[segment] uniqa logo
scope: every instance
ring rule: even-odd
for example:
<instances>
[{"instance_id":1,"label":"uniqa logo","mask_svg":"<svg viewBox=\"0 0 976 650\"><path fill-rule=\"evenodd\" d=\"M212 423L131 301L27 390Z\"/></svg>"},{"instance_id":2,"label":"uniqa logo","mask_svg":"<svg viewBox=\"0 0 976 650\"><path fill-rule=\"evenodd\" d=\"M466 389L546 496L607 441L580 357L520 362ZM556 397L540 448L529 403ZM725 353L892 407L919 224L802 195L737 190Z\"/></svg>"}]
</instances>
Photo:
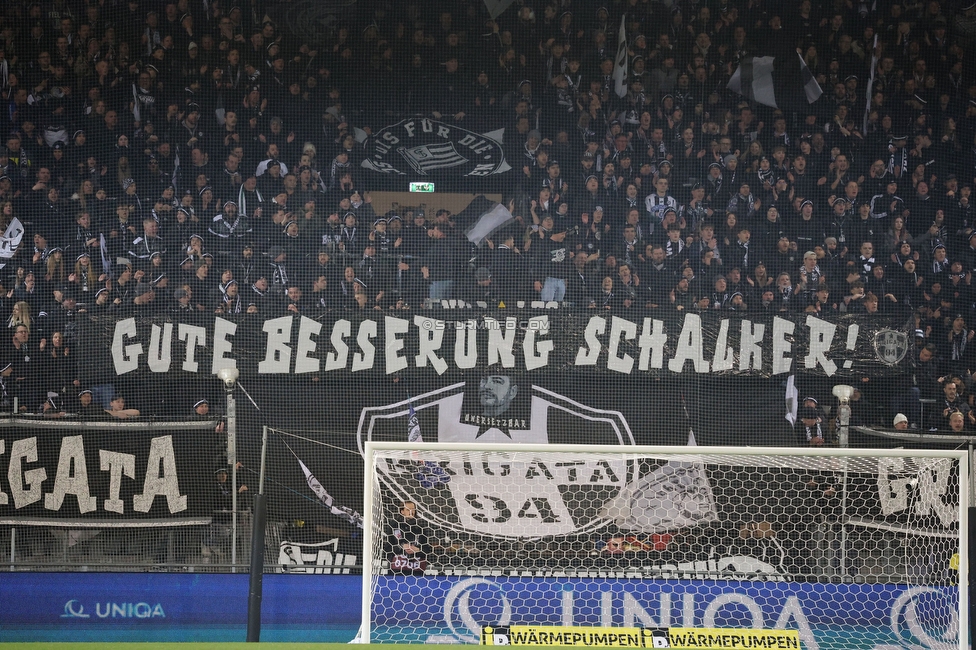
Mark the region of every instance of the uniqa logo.
<instances>
[{"instance_id":1,"label":"uniqa logo","mask_svg":"<svg viewBox=\"0 0 976 650\"><path fill-rule=\"evenodd\" d=\"M511 623L512 610L510 602L501 586L485 578L471 578L455 584L444 597L444 620L451 633L463 642L475 643L480 640L482 622L496 626L507 626ZM459 623L464 625L459 629Z\"/></svg>"},{"instance_id":2,"label":"uniqa logo","mask_svg":"<svg viewBox=\"0 0 976 650\"><path fill-rule=\"evenodd\" d=\"M166 617L163 607L159 602L154 605L144 602L106 602L102 603L96 602L95 607L96 616L103 619L110 618L128 618L145 619L149 618ZM90 614L86 613L83 605L76 598L65 602L63 618L90 618Z\"/></svg>"},{"instance_id":3,"label":"uniqa logo","mask_svg":"<svg viewBox=\"0 0 976 650\"><path fill-rule=\"evenodd\" d=\"M959 623L957 609L958 605L949 592L930 587L914 587L903 592L893 603L890 615L890 629L904 647L914 650L953 650L958 647Z\"/></svg>"},{"instance_id":4,"label":"uniqa logo","mask_svg":"<svg viewBox=\"0 0 976 650\"><path fill-rule=\"evenodd\" d=\"M64 614L61 615L62 618L90 618L89 614L84 613L84 606L80 604L78 600L73 599L66 602L64 606Z\"/></svg>"}]
</instances>

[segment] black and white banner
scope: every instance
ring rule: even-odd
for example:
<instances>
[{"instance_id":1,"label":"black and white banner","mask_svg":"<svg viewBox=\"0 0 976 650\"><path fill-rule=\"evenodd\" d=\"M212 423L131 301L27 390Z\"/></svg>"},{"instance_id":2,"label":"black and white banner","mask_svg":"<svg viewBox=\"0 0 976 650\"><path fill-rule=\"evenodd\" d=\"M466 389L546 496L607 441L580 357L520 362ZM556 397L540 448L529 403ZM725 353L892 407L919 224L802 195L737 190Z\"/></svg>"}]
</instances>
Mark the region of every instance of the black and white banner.
<instances>
[{"instance_id":1,"label":"black and white banner","mask_svg":"<svg viewBox=\"0 0 976 650\"><path fill-rule=\"evenodd\" d=\"M647 537L689 529L737 528L762 521L769 528L795 532L797 527L817 516L837 517L856 527L940 538L958 532L959 466L949 459L862 457L829 462L811 457L742 457L740 467L728 457L686 456L676 460L621 454L566 452L470 451L459 453L429 451L421 452L387 452L377 464L377 475L390 495L386 503L391 511L400 502L413 502L422 519L442 530L491 538L530 539L553 536L577 536L614 528ZM415 453L424 461L435 462L450 475L449 483L431 487L422 485L417 476Z\"/></svg>"},{"instance_id":2,"label":"black and white banner","mask_svg":"<svg viewBox=\"0 0 976 650\"><path fill-rule=\"evenodd\" d=\"M659 533L691 526L710 523L718 520L715 498L704 466L701 462L669 461L629 485L606 509L606 514L623 530L636 531L644 533ZM689 446L697 446L693 432L689 432Z\"/></svg>"},{"instance_id":3,"label":"black and white banner","mask_svg":"<svg viewBox=\"0 0 976 650\"><path fill-rule=\"evenodd\" d=\"M114 427L112 422L97 429L16 427L0 427L0 525L69 525L74 528L144 527L203 524L209 521L212 514L212 492L217 489L212 467L206 460L212 458L209 437L199 428L148 428Z\"/></svg>"},{"instance_id":4,"label":"black and white banner","mask_svg":"<svg viewBox=\"0 0 976 650\"><path fill-rule=\"evenodd\" d=\"M179 321L167 316L116 319L92 317L82 322L82 385L112 384L126 390L143 413L178 411L190 415L197 396L209 396L214 411L220 408L224 392L214 373L233 366L240 370L237 405L239 454L252 469L260 455L259 433L264 424L305 433L269 447L268 458L271 510L355 537L359 528L316 499L295 456L305 461L333 505L363 513L361 448L367 440L446 442L631 445L686 445L690 427L700 445L796 446L797 435L784 417L784 385L791 376L801 395L829 400L833 384L853 383L866 393L877 386L877 400L913 367L912 325L890 318L842 317L826 319L806 314L738 314L722 313L619 316L587 311L443 309L393 312L334 312L314 317L289 313L275 318L197 314ZM540 467L487 464L432 466L414 459L386 468L387 482L398 498L417 501L427 522L457 532L508 537L588 534L616 521L655 532L683 524L711 522L726 506L709 469L665 463L635 471L634 465L613 457L585 463ZM681 512L658 507L677 490L686 497ZM903 498L886 500L893 515ZM425 503L438 494L441 511ZM579 512L583 500L594 507Z\"/></svg>"},{"instance_id":5,"label":"black and white banner","mask_svg":"<svg viewBox=\"0 0 976 650\"><path fill-rule=\"evenodd\" d=\"M428 519L454 531L515 538L573 534L602 527L612 518L596 511L623 491L636 470L633 462L620 456L578 458L564 454L554 458L513 460L495 455L458 457L442 463L414 459L390 460L379 470L384 483L399 499L416 502ZM490 374L477 381L463 382L392 404L363 408L358 435L360 445L369 440L397 441L407 439L412 420L424 433L428 442L532 443L539 444L577 442L580 431L586 431L588 443L626 446L636 444L630 426L620 411L594 408L538 386L518 383L512 375ZM431 465L440 469L445 480L432 481L429 473L421 469Z\"/></svg>"},{"instance_id":6,"label":"black and white banner","mask_svg":"<svg viewBox=\"0 0 976 650\"><path fill-rule=\"evenodd\" d=\"M483 133L474 132L455 123L426 118L407 118L397 123L378 129L364 143L366 154L360 166L370 170L387 174L437 177L484 177L503 173L512 169L506 161L502 145L504 129Z\"/></svg>"},{"instance_id":7,"label":"black and white banner","mask_svg":"<svg viewBox=\"0 0 976 650\"><path fill-rule=\"evenodd\" d=\"M322 542L312 542L281 540L278 546L278 572L306 574L350 574L350 567L356 567L359 563L359 554L353 549L347 548L345 544L341 545L339 537Z\"/></svg>"},{"instance_id":8,"label":"black and white banner","mask_svg":"<svg viewBox=\"0 0 976 650\"><path fill-rule=\"evenodd\" d=\"M178 322L166 317L92 319L93 336L82 337L90 347L87 358L114 370L115 376L212 375L223 367L237 367L245 379L250 375L390 375L411 371L434 377L481 371L544 374L570 369L595 374L666 376L674 375L775 377L796 374L835 378L900 376L912 362L910 323L885 317L844 316L828 319L809 314L731 315L717 313L622 317L563 311L535 312L484 312L464 309L360 315L337 311L317 318L293 314L262 320L208 316Z\"/></svg>"}]
</instances>

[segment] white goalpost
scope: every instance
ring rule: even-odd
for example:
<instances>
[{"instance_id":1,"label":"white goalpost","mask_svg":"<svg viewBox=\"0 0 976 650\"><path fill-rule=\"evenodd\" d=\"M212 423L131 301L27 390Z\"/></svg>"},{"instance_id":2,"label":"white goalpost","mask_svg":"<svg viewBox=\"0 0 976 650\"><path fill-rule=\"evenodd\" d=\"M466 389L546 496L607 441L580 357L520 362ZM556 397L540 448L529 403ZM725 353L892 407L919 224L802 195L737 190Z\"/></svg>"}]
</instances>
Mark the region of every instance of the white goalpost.
<instances>
[{"instance_id":1,"label":"white goalpost","mask_svg":"<svg viewBox=\"0 0 976 650\"><path fill-rule=\"evenodd\" d=\"M967 506L969 470L966 451L884 449L690 447L366 442L365 449L362 630L356 641L378 643L503 643L491 633L514 626L546 626L543 630L644 630L635 642L651 647L651 635L677 631L789 631L808 650L965 650L969 645Z\"/></svg>"}]
</instances>

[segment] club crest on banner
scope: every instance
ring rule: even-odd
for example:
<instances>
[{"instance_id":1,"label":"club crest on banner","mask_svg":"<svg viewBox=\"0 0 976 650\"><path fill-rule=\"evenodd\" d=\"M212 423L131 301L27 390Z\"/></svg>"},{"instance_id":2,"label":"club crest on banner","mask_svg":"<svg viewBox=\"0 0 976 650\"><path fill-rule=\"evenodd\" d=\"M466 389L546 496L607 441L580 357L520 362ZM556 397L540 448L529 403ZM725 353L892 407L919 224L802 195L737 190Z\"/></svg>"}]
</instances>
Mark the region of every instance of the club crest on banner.
<instances>
[{"instance_id":1,"label":"club crest on banner","mask_svg":"<svg viewBox=\"0 0 976 650\"><path fill-rule=\"evenodd\" d=\"M620 529L656 533L718 521L718 515L715 499L702 462L670 461L646 474L627 488L611 503L605 506L607 515L614 518Z\"/></svg>"},{"instance_id":2,"label":"club crest on banner","mask_svg":"<svg viewBox=\"0 0 976 650\"><path fill-rule=\"evenodd\" d=\"M611 520L597 508L579 508L580 503L603 505L618 496L636 477L636 464L618 457L603 459L538 459L526 456L514 460L497 453L482 457L436 463L443 476L441 481L425 480L426 473L417 470L428 459L392 460L378 469L380 478L398 498L414 502L423 518L453 531L516 538L574 534L598 528ZM609 445L635 445L629 425L619 412L595 409L534 385L519 385L515 376L498 374L482 376L479 380L459 383L386 406L363 409L358 434L360 446L368 440L403 441L410 427L411 407L427 442L445 442L528 443L542 444L572 442L569 431L587 430L589 443Z\"/></svg>"},{"instance_id":3,"label":"club crest on banner","mask_svg":"<svg viewBox=\"0 0 976 650\"><path fill-rule=\"evenodd\" d=\"M891 329L884 329L875 333L873 341L874 348L878 359L887 365L893 366L899 363L904 358L908 351L909 347L908 335L904 332Z\"/></svg>"},{"instance_id":4,"label":"club crest on banner","mask_svg":"<svg viewBox=\"0 0 976 650\"><path fill-rule=\"evenodd\" d=\"M442 174L459 177L468 176L485 176L502 173L509 170L501 143L504 129L481 134L460 127L455 124L427 118L408 118L396 124L384 127L365 142L366 156L361 165L374 171L391 174L417 174L422 176Z\"/></svg>"}]
</instances>

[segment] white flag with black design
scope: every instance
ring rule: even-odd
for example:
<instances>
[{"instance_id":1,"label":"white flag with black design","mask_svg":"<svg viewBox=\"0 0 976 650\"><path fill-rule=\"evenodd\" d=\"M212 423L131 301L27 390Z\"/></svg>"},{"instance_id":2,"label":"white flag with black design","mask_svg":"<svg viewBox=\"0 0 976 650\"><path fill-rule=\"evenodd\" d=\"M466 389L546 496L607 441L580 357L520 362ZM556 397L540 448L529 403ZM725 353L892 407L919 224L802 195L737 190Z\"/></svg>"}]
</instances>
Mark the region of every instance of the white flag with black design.
<instances>
[{"instance_id":1,"label":"white flag with black design","mask_svg":"<svg viewBox=\"0 0 976 650\"><path fill-rule=\"evenodd\" d=\"M776 108L784 109L795 108L799 109L818 100L823 92L812 73L798 53L792 55L753 57L744 58L728 83L727 88L757 103Z\"/></svg>"},{"instance_id":2,"label":"white flag with black design","mask_svg":"<svg viewBox=\"0 0 976 650\"><path fill-rule=\"evenodd\" d=\"M510 211L502 204L496 204L492 209L482 214L477 221L470 228L465 231L466 238L472 243L476 245L481 245L485 239L490 238L493 234L513 221L514 218Z\"/></svg>"},{"instance_id":3,"label":"white flag with black design","mask_svg":"<svg viewBox=\"0 0 976 650\"><path fill-rule=\"evenodd\" d=\"M492 20L496 19L500 15L504 12L507 7L512 4L513 0L483 0Z\"/></svg>"},{"instance_id":4,"label":"white flag with black design","mask_svg":"<svg viewBox=\"0 0 976 650\"><path fill-rule=\"evenodd\" d=\"M628 87L627 83L628 69L628 54L625 23L626 15L622 16L618 36L618 43L613 72L613 79L615 83L615 91L618 97L624 97L627 93Z\"/></svg>"},{"instance_id":5,"label":"white flag with black design","mask_svg":"<svg viewBox=\"0 0 976 650\"><path fill-rule=\"evenodd\" d=\"M24 238L25 233L25 229L20 220L16 217L12 217L6 229L0 239L0 268L3 268L17 253Z\"/></svg>"},{"instance_id":6,"label":"white flag with black design","mask_svg":"<svg viewBox=\"0 0 976 650\"><path fill-rule=\"evenodd\" d=\"M328 507L331 513L340 518L361 529L364 524L362 515L349 507L344 506L340 506L335 503L334 498L330 495L302 461L297 459L305 476L309 487L323 504Z\"/></svg>"},{"instance_id":7,"label":"white flag with black design","mask_svg":"<svg viewBox=\"0 0 976 650\"><path fill-rule=\"evenodd\" d=\"M418 471L414 476L423 488L430 488L450 482L450 475L437 463L433 461L421 461L418 451L412 453L418 463ZM410 404L408 422L407 420L408 441L412 443L423 443L423 438L419 418L412 404Z\"/></svg>"},{"instance_id":8,"label":"white flag with black design","mask_svg":"<svg viewBox=\"0 0 976 650\"><path fill-rule=\"evenodd\" d=\"M795 384L795 375L790 375L786 383L785 394L785 402L786 408L785 419L793 426L795 426L797 418L799 403L799 394Z\"/></svg>"},{"instance_id":9,"label":"white flag with black design","mask_svg":"<svg viewBox=\"0 0 976 650\"><path fill-rule=\"evenodd\" d=\"M514 217L504 205L491 201L482 196L478 196L463 210L456 215L454 219L455 224L464 234L468 241L477 246L481 246L485 239L490 239L492 235L514 221Z\"/></svg>"},{"instance_id":10,"label":"white flag with black design","mask_svg":"<svg viewBox=\"0 0 976 650\"><path fill-rule=\"evenodd\" d=\"M718 513L714 496L703 463L699 461L669 461L641 478L637 483L628 485L611 503L605 506L603 514L614 521L617 526L624 530L651 534L672 531L682 528L718 521ZM689 429L688 446L697 446L693 430Z\"/></svg>"}]
</instances>

